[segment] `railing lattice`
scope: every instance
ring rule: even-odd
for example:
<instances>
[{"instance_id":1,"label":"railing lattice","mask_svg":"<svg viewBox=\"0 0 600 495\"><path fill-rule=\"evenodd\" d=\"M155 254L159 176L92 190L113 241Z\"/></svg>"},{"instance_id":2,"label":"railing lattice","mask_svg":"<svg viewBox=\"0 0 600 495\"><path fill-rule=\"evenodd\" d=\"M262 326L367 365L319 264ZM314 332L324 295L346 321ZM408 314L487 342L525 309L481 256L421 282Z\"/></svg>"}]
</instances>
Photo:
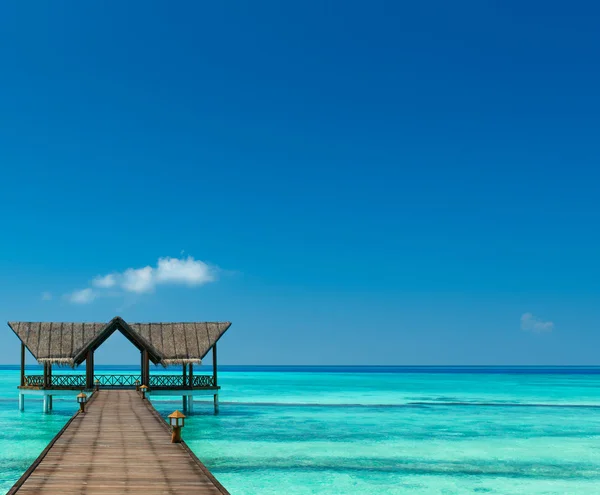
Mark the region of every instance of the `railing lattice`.
<instances>
[{"instance_id":1,"label":"railing lattice","mask_svg":"<svg viewBox=\"0 0 600 495\"><path fill-rule=\"evenodd\" d=\"M150 378L149 388L167 389L200 388L209 388L214 387L214 380L212 375L194 375L192 378L192 384L189 383L190 377L188 377L184 386L183 375L152 375L151 373ZM135 386L136 379L141 382L141 375L119 375L99 374L94 376L94 385L97 379L101 388L130 388ZM62 388L86 388L86 376L83 374L68 374L66 375L51 375L51 387ZM25 385L33 387L44 387L44 375L30 375L25 377Z\"/></svg>"}]
</instances>

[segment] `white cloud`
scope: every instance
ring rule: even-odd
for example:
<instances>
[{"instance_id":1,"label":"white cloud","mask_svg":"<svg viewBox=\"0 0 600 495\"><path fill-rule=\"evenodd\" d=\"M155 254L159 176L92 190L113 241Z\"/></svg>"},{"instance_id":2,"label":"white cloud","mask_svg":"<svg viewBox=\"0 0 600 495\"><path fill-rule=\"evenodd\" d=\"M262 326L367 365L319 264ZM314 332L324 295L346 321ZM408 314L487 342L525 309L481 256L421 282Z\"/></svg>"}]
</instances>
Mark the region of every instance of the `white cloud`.
<instances>
[{"instance_id":1,"label":"white cloud","mask_svg":"<svg viewBox=\"0 0 600 495\"><path fill-rule=\"evenodd\" d=\"M92 286L100 288L111 288L115 286L117 282L114 274L107 274L109 275L95 277L92 281Z\"/></svg>"},{"instance_id":2,"label":"white cloud","mask_svg":"<svg viewBox=\"0 0 600 495\"><path fill-rule=\"evenodd\" d=\"M545 321L536 317L531 313L526 313L521 316L521 330L526 331L537 333L544 333L553 331L554 327L554 323L551 321Z\"/></svg>"},{"instance_id":3,"label":"white cloud","mask_svg":"<svg viewBox=\"0 0 600 495\"><path fill-rule=\"evenodd\" d=\"M170 283L175 284L179 283L192 286L204 284L215 280L215 274L213 269L205 263L189 256L185 259L171 258L167 257L159 259L155 275L156 283Z\"/></svg>"},{"instance_id":4,"label":"white cloud","mask_svg":"<svg viewBox=\"0 0 600 495\"><path fill-rule=\"evenodd\" d=\"M163 257L158 259L156 267L148 266L141 268L129 268L122 272L115 272L105 275L100 275L91 280L91 285L95 289L89 288L74 292L67 296L70 301L76 303L88 303L99 297L109 295L108 288L113 290L109 293L113 295L116 290L141 294L151 292L159 285L170 285L199 286L216 280L218 269L190 256L186 258L180 258Z\"/></svg>"},{"instance_id":5,"label":"white cloud","mask_svg":"<svg viewBox=\"0 0 600 495\"><path fill-rule=\"evenodd\" d=\"M134 269L130 268L125 271L121 277L121 286L125 291L139 293L149 292L153 290L155 285L154 274L154 268L147 266L139 269Z\"/></svg>"},{"instance_id":6,"label":"white cloud","mask_svg":"<svg viewBox=\"0 0 600 495\"><path fill-rule=\"evenodd\" d=\"M44 301L48 301L52 300L52 294L49 292L43 292L41 296L41 299Z\"/></svg>"},{"instance_id":7,"label":"white cloud","mask_svg":"<svg viewBox=\"0 0 600 495\"><path fill-rule=\"evenodd\" d=\"M67 296L70 302L77 304L87 304L92 302L96 298L96 294L90 287L85 289L75 291Z\"/></svg>"}]
</instances>

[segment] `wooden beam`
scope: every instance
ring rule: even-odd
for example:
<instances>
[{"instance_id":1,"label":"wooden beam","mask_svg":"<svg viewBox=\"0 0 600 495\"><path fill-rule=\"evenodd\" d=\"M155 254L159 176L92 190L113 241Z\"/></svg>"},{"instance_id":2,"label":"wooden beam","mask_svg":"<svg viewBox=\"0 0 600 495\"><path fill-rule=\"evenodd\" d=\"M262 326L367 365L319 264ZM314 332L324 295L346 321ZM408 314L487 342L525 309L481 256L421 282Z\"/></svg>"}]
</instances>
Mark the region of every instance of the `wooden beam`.
<instances>
[{"instance_id":1,"label":"wooden beam","mask_svg":"<svg viewBox=\"0 0 600 495\"><path fill-rule=\"evenodd\" d=\"M94 378L93 380L94 372L94 353L91 349L87 354L86 361L86 388L92 389L94 385Z\"/></svg>"},{"instance_id":2,"label":"wooden beam","mask_svg":"<svg viewBox=\"0 0 600 495\"><path fill-rule=\"evenodd\" d=\"M20 385L23 386L25 385L25 344L21 342L21 359L20 380Z\"/></svg>"},{"instance_id":3,"label":"wooden beam","mask_svg":"<svg viewBox=\"0 0 600 495\"><path fill-rule=\"evenodd\" d=\"M188 379L190 388L193 387L193 365L191 362L189 365L189 370Z\"/></svg>"},{"instance_id":4,"label":"wooden beam","mask_svg":"<svg viewBox=\"0 0 600 495\"><path fill-rule=\"evenodd\" d=\"M183 383L182 381L184 388L187 384L187 364L183 363L182 365L183 375Z\"/></svg>"},{"instance_id":5,"label":"wooden beam","mask_svg":"<svg viewBox=\"0 0 600 495\"><path fill-rule=\"evenodd\" d=\"M213 347L213 378L214 384L213 384L216 388L217 384L217 344L215 343Z\"/></svg>"}]
</instances>

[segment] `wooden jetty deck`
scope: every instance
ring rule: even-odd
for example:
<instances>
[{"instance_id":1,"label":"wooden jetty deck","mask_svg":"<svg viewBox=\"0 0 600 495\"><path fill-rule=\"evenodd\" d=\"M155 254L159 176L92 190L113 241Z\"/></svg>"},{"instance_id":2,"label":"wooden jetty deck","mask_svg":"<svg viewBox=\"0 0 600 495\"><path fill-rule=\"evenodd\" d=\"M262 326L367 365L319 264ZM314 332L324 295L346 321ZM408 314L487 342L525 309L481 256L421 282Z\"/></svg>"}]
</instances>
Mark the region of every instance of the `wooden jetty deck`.
<instances>
[{"instance_id":1,"label":"wooden jetty deck","mask_svg":"<svg viewBox=\"0 0 600 495\"><path fill-rule=\"evenodd\" d=\"M91 495L140 494L173 494L230 495L189 449L184 443L176 444L171 443L169 428L149 402L142 399L134 390L102 390L93 396L87 405L85 414L76 414L61 431L15 485L7 494L87 494Z\"/></svg>"}]
</instances>

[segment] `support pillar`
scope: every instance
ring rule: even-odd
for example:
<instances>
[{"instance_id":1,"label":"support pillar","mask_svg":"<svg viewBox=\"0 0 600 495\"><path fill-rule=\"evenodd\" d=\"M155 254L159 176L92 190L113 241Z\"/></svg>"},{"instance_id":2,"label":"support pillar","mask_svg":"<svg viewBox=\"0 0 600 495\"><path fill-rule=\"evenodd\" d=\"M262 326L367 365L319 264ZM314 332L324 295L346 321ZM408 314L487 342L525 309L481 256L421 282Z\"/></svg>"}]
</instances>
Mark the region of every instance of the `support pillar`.
<instances>
[{"instance_id":1,"label":"support pillar","mask_svg":"<svg viewBox=\"0 0 600 495\"><path fill-rule=\"evenodd\" d=\"M20 411L24 411L24 406L25 394L21 393L19 393L19 409Z\"/></svg>"},{"instance_id":2,"label":"support pillar","mask_svg":"<svg viewBox=\"0 0 600 495\"><path fill-rule=\"evenodd\" d=\"M21 342L21 359L20 380L20 386L24 386L25 384L25 344Z\"/></svg>"},{"instance_id":3,"label":"support pillar","mask_svg":"<svg viewBox=\"0 0 600 495\"><path fill-rule=\"evenodd\" d=\"M86 389L92 389L94 385L94 355L93 351L89 351L86 358Z\"/></svg>"},{"instance_id":4,"label":"support pillar","mask_svg":"<svg viewBox=\"0 0 600 495\"><path fill-rule=\"evenodd\" d=\"M144 354L143 350L141 351L140 352L140 386L144 384L144 374L145 376L144 369Z\"/></svg>"},{"instance_id":5,"label":"support pillar","mask_svg":"<svg viewBox=\"0 0 600 495\"><path fill-rule=\"evenodd\" d=\"M44 395L43 398L43 413L48 413L49 411L49 397L48 395Z\"/></svg>"},{"instance_id":6,"label":"support pillar","mask_svg":"<svg viewBox=\"0 0 600 495\"><path fill-rule=\"evenodd\" d=\"M184 395L183 397L182 395L182 406L184 414L188 409L188 396Z\"/></svg>"},{"instance_id":7,"label":"support pillar","mask_svg":"<svg viewBox=\"0 0 600 495\"><path fill-rule=\"evenodd\" d=\"M141 351L141 385L145 385L148 386L146 382L146 351L145 349Z\"/></svg>"},{"instance_id":8,"label":"support pillar","mask_svg":"<svg viewBox=\"0 0 600 495\"><path fill-rule=\"evenodd\" d=\"M52 411L53 407L53 397L52 395L48 395L48 410L51 411Z\"/></svg>"},{"instance_id":9,"label":"support pillar","mask_svg":"<svg viewBox=\"0 0 600 495\"><path fill-rule=\"evenodd\" d=\"M213 386L216 387L218 386L217 379L217 344L215 343L213 347Z\"/></svg>"},{"instance_id":10,"label":"support pillar","mask_svg":"<svg viewBox=\"0 0 600 495\"><path fill-rule=\"evenodd\" d=\"M183 370L182 379L182 383L183 387L186 387L187 385L187 364L183 363L185 364L182 364L182 372Z\"/></svg>"},{"instance_id":11,"label":"support pillar","mask_svg":"<svg viewBox=\"0 0 600 495\"><path fill-rule=\"evenodd\" d=\"M189 395L187 396L188 400L188 413L191 414L193 413L193 395Z\"/></svg>"},{"instance_id":12,"label":"support pillar","mask_svg":"<svg viewBox=\"0 0 600 495\"><path fill-rule=\"evenodd\" d=\"M145 348L142 352L142 385L147 385L145 386L150 387L149 378L149 357L148 352Z\"/></svg>"},{"instance_id":13,"label":"support pillar","mask_svg":"<svg viewBox=\"0 0 600 495\"><path fill-rule=\"evenodd\" d=\"M219 396L217 392L215 395L214 393L214 413L216 416L219 412Z\"/></svg>"},{"instance_id":14,"label":"support pillar","mask_svg":"<svg viewBox=\"0 0 600 495\"><path fill-rule=\"evenodd\" d=\"M193 377L193 365L191 362L189 365L188 379L189 387L192 388L193 388L194 384Z\"/></svg>"}]
</instances>

